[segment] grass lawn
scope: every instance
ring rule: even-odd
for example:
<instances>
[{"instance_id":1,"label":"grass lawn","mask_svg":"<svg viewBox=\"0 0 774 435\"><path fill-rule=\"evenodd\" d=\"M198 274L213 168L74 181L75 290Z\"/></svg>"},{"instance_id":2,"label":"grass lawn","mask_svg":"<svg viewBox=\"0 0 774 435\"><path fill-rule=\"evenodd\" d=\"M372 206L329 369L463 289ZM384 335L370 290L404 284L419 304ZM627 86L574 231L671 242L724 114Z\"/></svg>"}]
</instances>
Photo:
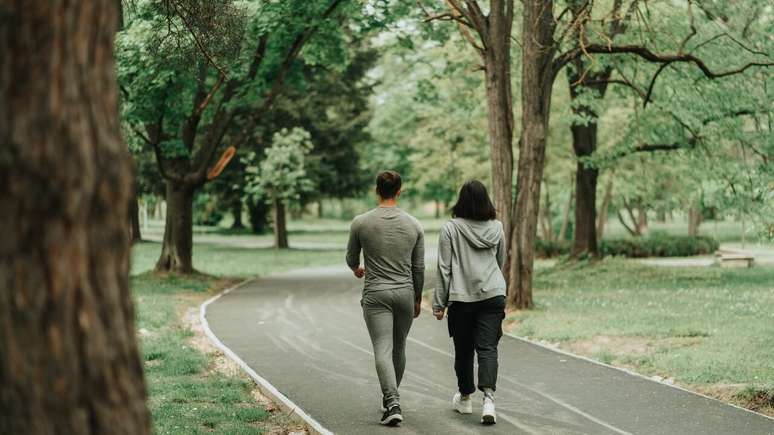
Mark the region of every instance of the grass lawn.
<instances>
[{"instance_id":1,"label":"grass lawn","mask_svg":"<svg viewBox=\"0 0 774 435\"><path fill-rule=\"evenodd\" d=\"M143 242L133 248L133 273L131 284L135 301L138 332L149 390L149 405L153 418L154 432L160 434L228 433L233 434L284 433L298 426L279 413L270 412L253 394L254 388L252 381L238 370L223 369L225 359L212 349L206 349L206 342L194 333L191 323L197 319L199 304L215 292L238 281L235 277L246 277L306 266L330 264L333 255L343 257L343 252L229 248L213 245L195 245L194 250L195 267L208 275L198 274L190 277L162 276L149 272L160 252L160 244Z\"/></svg>"},{"instance_id":2,"label":"grass lawn","mask_svg":"<svg viewBox=\"0 0 774 435\"><path fill-rule=\"evenodd\" d=\"M537 271L535 285L536 310L510 313L506 320L510 331L518 335L549 342L571 352L591 357L602 362L632 369L644 375L673 379L677 384L769 414L774 414L774 360L770 357L774 344L774 269L767 267L744 269L651 267L619 259L607 259L595 264L560 263Z\"/></svg>"}]
</instances>

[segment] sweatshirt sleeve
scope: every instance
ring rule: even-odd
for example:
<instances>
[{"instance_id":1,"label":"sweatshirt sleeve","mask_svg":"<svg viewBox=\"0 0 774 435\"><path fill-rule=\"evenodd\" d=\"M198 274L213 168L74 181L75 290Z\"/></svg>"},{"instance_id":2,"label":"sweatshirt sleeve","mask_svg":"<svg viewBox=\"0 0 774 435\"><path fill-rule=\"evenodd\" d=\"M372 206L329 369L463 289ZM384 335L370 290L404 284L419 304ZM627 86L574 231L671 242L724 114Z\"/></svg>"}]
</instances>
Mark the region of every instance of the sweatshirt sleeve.
<instances>
[{"instance_id":1,"label":"sweatshirt sleeve","mask_svg":"<svg viewBox=\"0 0 774 435\"><path fill-rule=\"evenodd\" d=\"M356 269L360 264L360 260L361 246L357 229L357 220L353 220L351 224L346 256L346 262L350 269Z\"/></svg>"},{"instance_id":2,"label":"sweatshirt sleeve","mask_svg":"<svg viewBox=\"0 0 774 435\"><path fill-rule=\"evenodd\" d=\"M423 228L419 225L418 237L412 252L412 270L413 286L415 294L415 301L421 301L424 284L425 267L424 260L424 233Z\"/></svg>"},{"instance_id":3,"label":"sweatshirt sleeve","mask_svg":"<svg viewBox=\"0 0 774 435\"><path fill-rule=\"evenodd\" d=\"M449 232L445 225L441 230L439 238L438 247L437 282L435 289L433 301L433 310L441 310L447 307L448 303L451 275L451 265L452 257L451 240Z\"/></svg>"}]
</instances>

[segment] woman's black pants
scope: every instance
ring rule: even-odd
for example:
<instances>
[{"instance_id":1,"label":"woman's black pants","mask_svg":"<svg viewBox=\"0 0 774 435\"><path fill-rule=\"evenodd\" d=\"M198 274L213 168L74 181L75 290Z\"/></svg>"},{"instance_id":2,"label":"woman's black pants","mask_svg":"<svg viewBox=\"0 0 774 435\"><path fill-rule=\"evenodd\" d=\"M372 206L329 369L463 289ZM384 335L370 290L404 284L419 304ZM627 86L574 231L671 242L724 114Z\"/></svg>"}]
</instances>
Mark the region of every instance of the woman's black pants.
<instances>
[{"instance_id":1,"label":"woman's black pants","mask_svg":"<svg viewBox=\"0 0 774 435\"><path fill-rule=\"evenodd\" d=\"M455 371L457 376L459 392L465 395L475 392L474 370L474 351L478 358L478 389L482 390L487 389L496 390L496 384L498 369L498 344L502 334L502 321L505 316L505 296L497 296L482 301L466 303L462 302L453 302L450 306L448 312L448 320L449 332L453 340L455 351Z\"/></svg>"}]
</instances>

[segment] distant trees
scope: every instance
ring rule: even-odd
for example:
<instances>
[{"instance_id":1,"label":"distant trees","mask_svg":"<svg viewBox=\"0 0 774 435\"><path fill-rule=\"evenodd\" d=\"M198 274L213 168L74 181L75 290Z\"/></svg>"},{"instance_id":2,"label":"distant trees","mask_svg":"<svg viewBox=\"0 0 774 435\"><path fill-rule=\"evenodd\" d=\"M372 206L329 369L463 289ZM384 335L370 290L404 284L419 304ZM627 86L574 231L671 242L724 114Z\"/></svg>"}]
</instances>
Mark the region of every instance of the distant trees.
<instances>
[{"instance_id":1,"label":"distant trees","mask_svg":"<svg viewBox=\"0 0 774 435\"><path fill-rule=\"evenodd\" d=\"M313 147L310 134L305 130L298 128L290 130L284 129L274 134L272 145L265 150L265 157L256 166L257 159L254 153L250 154L245 160L247 176L246 194L254 201L264 201L273 206L273 214L275 242L275 248L288 248L286 209L289 203L298 203L302 194L314 190L314 184L309 177L306 164L307 158Z\"/></svg>"},{"instance_id":2,"label":"distant trees","mask_svg":"<svg viewBox=\"0 0 774 435\"><path fill-rule=\"evenodd\" d=\"M113 45L118 15L116 0L95 0L87 2L3 2L0 24L0 221L5 232L0 241L0 434L149 434L151 417L145 405L146 389L134 326L135 317L129 283L130 240L127 225L133 186L129 155L120 135Z\"/></svg>"}]
</instances>

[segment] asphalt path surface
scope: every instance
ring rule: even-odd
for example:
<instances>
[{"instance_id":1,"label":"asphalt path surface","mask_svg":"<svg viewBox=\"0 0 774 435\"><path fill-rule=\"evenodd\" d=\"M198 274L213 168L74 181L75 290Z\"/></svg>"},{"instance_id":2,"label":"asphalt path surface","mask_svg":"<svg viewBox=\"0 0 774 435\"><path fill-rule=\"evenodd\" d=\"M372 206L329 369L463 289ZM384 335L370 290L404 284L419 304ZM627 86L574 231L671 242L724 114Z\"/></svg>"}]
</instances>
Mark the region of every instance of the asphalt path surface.
<instances>
[{"instance_id":1,"label":"asphalt path surface","mask_svg":"<svg viewBox=\"0 0 774 435\"><path fill-rule=\"evenodd\" d=\"M645 434L774 434L774 420L697 395L618 370L547 349L512 337L504 336L500 346L500 371L496 396L498 425L480 426L481 393L474 395L474 415L459 415L451 409L451 398L457 387L453 369L453 347L447 332L446 321L440 322L425 310L414 323L408 340L406 373L400 389L404 421L398 429L379 426L381 400L371 349L360 306L362 283L343 266L299 270L255 280L221 297L208 307L206 317L214 334L256 372L327 429L337 434Z\"/></svg>"}]
</instances>

